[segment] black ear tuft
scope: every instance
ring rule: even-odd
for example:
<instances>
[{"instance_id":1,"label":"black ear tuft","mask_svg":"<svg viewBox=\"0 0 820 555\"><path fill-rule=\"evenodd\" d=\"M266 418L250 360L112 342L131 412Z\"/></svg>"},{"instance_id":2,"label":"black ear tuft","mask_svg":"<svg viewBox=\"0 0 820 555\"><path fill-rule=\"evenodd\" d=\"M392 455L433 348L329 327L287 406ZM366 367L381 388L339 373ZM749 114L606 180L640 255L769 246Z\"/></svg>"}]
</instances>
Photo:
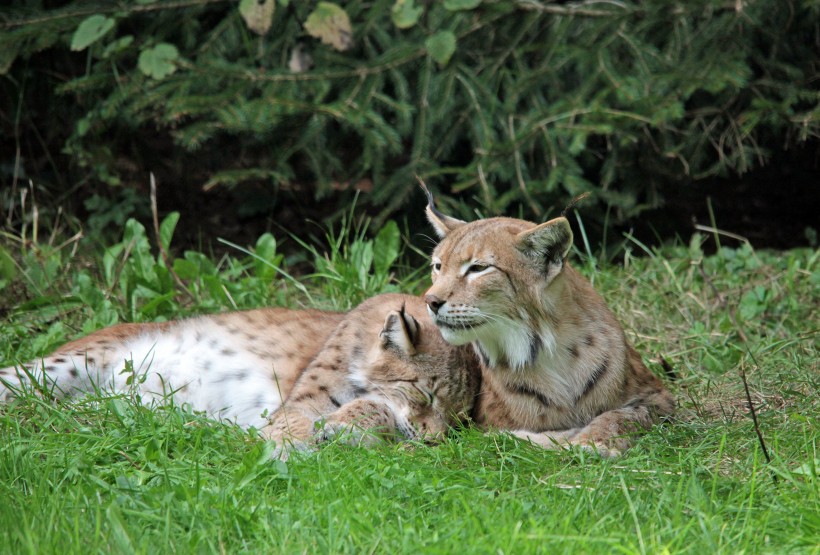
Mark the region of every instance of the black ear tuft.
<instances>
[{"instance_id":1,"label":"black ear tuft","mask_svg":"<svg viewBox=\"0 0 820 555\"><path fill-rule=\"evenodd\" d=\"M416 176L422 189L427 197L428 203L426 209L426 213L429 221L434 228L440 239L443 238L454 229L466 223L466 222L445 215L438 211L432 194L419 176Z\"/></svg>"},{"instance_id":2,"label":"black ear tuft","mask_svg":"<svg viewBox=\"0 0 820 555\"><path fill-rule=\"evenodd\" d=\"M406 334L412 345L417 346L420 335L420 326L417 320L413 316L406 312L406 306L403 302L400 312Z\"/></svg>"},{"instance_id":3,"label":"black ear tuft","mask_svg":"<svg viewBox=\"0 0 820 555\"><path fill-rule=\"evenodd\" d=\"M413 317L406 312L404 304L399 311L391 311L387 316L380 334L381 344L383 348L400 352L409 355L415 354L415 347L419 338L419 324Z\"/></svg>"}]
</instances>

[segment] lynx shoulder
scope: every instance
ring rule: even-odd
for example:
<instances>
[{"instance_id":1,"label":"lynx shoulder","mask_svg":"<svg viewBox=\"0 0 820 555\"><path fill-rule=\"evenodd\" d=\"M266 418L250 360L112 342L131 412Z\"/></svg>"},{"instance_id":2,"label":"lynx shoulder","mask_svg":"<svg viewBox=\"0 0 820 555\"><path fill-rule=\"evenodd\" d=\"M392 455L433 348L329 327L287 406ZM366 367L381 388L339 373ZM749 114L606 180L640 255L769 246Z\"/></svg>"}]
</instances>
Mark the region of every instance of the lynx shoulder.
<instances>
[{"instance_id":1,"label":"lynx shoulder","mask_svg":"<svg viewBox=\"0 0 820 555\"><path fill-rule=\"evenodd\" d=\"M628 447L635 432L648 427L673 411L675 402L660 380L646 368L610 309L587 280L566 262L573 238L568 221L563 216L539 225L514 218L488 218L467 223L438 212L428 191L427 217L441 239L432 256L432 285L424 296L430 315L446 341L454 345L472 345L481 362L482 387L476 409L475 421L488 428L509 430L548 449L575 444L596 450L603 455L616 455Z\"/></svg>"}]
</instances>

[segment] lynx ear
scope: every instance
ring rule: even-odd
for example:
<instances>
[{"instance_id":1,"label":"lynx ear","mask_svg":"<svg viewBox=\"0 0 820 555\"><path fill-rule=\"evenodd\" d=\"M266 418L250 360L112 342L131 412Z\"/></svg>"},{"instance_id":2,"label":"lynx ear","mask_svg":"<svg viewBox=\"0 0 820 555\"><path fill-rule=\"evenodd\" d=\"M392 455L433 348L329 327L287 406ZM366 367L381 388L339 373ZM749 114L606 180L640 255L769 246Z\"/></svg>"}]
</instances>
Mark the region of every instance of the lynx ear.
<instances>
[{"instance_id":1,"label":"lynx ear","mask_svg":"<svg viewBox=\"0 0 820 555\"><path fill-rule=\"evenodd\" d=\"M400 311L391 311L387 316L379 336L381 340L381 344L384 349L390 349L399 351L407 355L413 355L415 352L415 346L418 340L420 327L417 321L405 311L405 307L403 304Z\"/></svg>"},{"instance_id":2,"label":"lynx ear","mask_svg":"<svg viewBox=\"0 0 820 555\"><path fill-rule=\"evenodd\" d=\"M423 181L417 176L420 185L427 197L428 203L426 210L426 214L429 221L435 230L439 238L443 238L454 229L466 223L466 222L445 215L437 210L433 196Z\"/></svg>"},{"instance_id":3,"label":"lynx ear","mask_svg":"<svg viewBox=\"0 0 820 555\"><path fill-rule=\"evenodd\" d=\"M568 220L563 217L558 217L519 234L518 233L516 245L519 251L530 257L543 261L547 267L553 264L562 264L568 254L573 242L573 235Z\"/></svg>"}]
</instances>

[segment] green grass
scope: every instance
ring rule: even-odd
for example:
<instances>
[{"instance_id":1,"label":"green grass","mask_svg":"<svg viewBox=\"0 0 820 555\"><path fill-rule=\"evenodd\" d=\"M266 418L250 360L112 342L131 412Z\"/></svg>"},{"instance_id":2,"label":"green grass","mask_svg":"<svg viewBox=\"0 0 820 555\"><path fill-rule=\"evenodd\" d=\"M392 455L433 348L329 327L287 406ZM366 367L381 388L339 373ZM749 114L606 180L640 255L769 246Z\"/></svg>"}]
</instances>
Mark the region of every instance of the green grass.
<instances>
[{"instance_id":1,"label":"green grass","mask_svg":"<svg viewBox=\"0 0 820 555\"><path fill-rule=\"evenodd\" d=\"M442 446L388 445L371 451L334 445L284 463L269 460L269 446L255 435L173 407L150 410L124 397L98 397L60 406L30 396L0 410L0 553L344 553L820 553L818 350L820 270L818 251L757 252L744 245L704 257L699 236L688 245L623 255L620 266L575 256L616 311L652 369L663 376L659 356L668 361L678 378L670 385L681 403L677 417L647 434L622 459L604 460L583 452L546 452L503 435L486 436L473 429L457 431ZM9 363L45 352L66 339L121 319L137 321L268 304L348 306L368 295L389 289L418 290L425 282L390 260L400 243L390 230L377 242L351 231L316 263L320 276L293 279L271 236L247 252L215 261L197 253L180 254L173 264L188 293L183 293L137 228L126 239L103 254L86 251L71 257L67 246L22 244L7 236L2 246L17 263L0 292L11 309L0 324L0 357ZM752 426L738 373L744 368L772 462L766 462ZM365 276L358 270L370 261Z\"/></svg>"}]
</instances>

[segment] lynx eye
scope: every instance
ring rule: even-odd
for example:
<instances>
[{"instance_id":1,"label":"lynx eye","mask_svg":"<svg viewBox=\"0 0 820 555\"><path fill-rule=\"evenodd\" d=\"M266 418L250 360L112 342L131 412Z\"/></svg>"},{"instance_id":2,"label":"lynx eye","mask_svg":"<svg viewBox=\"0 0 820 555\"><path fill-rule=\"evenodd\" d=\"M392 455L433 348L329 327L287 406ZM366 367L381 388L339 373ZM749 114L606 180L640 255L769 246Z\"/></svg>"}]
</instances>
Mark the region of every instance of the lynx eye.
<instances>
[{"instance_id":1,"label":"lynx eye","mask_svg":"<svg viewBox=\"0 0 820 555\"><path fill-rule=\"evenodd\" d=\"M434 262L432 265L434 271L439 272L441 269L441 263L439 262Z\"/></svg>"},{"instance_id":2,"label":"lynx eye","mask_svg":"<svg viewBox=\"0 0 820 555\"><path fill-rule=\"evenodd\" d=\"M484 271L490 267L489 265L477 264L471 264L467 269L467 273L479 273Z\"/></svg>"}]
</instances>

